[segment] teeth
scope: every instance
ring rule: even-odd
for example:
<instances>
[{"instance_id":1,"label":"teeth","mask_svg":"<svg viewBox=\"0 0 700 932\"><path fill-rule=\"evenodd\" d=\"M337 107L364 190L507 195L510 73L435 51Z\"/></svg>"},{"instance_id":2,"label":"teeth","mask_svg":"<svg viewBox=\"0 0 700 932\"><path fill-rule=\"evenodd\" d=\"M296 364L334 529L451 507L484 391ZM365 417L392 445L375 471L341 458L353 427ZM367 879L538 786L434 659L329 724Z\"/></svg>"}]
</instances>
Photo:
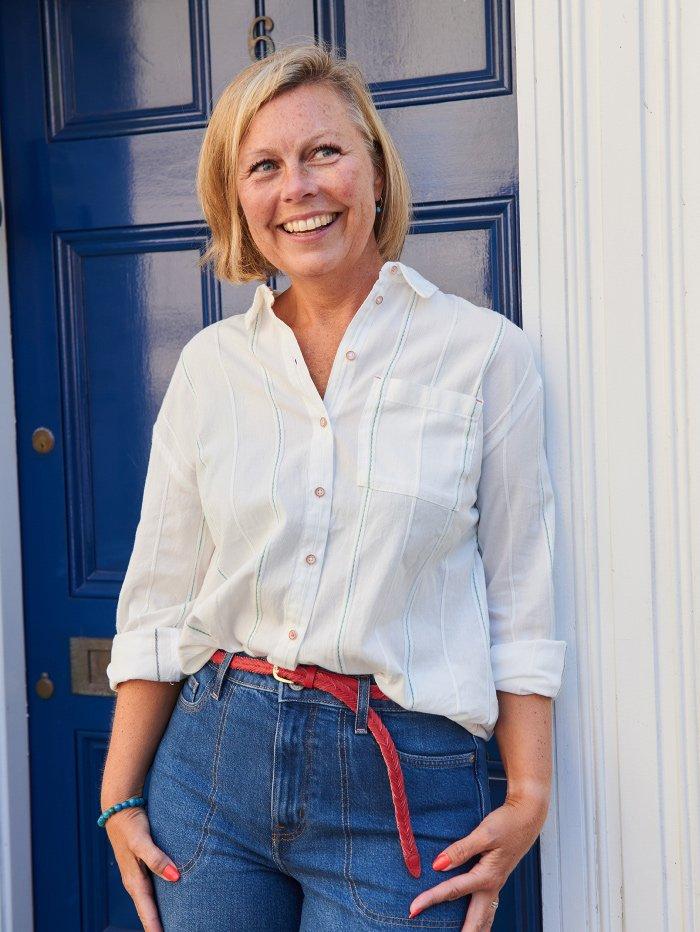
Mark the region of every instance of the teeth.
<instances>
[{"instance_id":1,"label":"teeth","mask_svg":"<svg viewBox=\"0 0 700 932\"><path fill-rule=\"evenodd\" d=\"M283 228L288 232L301 232L321 227L327 225L333 221L338 213L331 213L329 214L320 215L304 220L291 222L283 225Z\"/></svg>"}]
</instances>

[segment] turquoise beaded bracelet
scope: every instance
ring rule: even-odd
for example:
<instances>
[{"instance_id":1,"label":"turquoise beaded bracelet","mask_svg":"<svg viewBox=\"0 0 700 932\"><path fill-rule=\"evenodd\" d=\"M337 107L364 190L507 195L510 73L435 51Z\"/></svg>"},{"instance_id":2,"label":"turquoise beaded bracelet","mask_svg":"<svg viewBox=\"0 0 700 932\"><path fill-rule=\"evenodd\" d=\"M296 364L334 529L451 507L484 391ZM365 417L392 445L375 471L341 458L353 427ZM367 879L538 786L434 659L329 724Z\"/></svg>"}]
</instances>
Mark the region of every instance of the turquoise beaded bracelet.
<instances>
[{"instance_id":1,"label":"turquoise beaded bracelet","mask_svg":"<svg viewBox=\"0 0 700 932\"><path fill-rule=\"evenodd\" d=\"M145 806L146 802L146 798L142 796L132 796L132 797L120 803L115 804L102 812L102 813L97 820L97 825L103 828L108 818L120 810L137 806Z\"/></svg>"}]
</instances>

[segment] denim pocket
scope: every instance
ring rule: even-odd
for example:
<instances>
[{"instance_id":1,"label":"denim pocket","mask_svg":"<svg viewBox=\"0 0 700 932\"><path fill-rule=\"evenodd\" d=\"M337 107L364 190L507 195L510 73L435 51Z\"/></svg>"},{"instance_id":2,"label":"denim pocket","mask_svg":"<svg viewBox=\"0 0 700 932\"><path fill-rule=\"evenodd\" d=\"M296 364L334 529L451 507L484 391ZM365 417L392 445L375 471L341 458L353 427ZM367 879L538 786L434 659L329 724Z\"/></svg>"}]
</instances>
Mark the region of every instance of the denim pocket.
<instances>
[{"instance_id":1,"label":"denim pocket","mask_svg":"<svg viewBox=\"0 0 700 932\"><path fill-rule=\"evenodd\" d=\"M466 729L450 718L435 714L405 710L399 713L379 712L382 722L389 732L400 757L415 766L450 768L474 764L478 745L476 737Z\"/></svg>"},{"instance_id":2,"label":"denim pocket","mask_svg":"<svg viewBox=\"0 0 700 932\"><path fill-rule=\"evenodd\" d=\"M466 767L475 763L476 756L474 751L463 754L421 755L404 752L397 749L398 756L403 766L415 767L429 769L449 769Z\"/></svg>"},{"instance_id":3,"label":"denim pocket","mask_svg":"<svg viewBox=\"0 0 700 932\"><path fill-rule=\"evenodd\" d=\"M216 806L221 748L225 738L235 684L229 681L217 701L210 696L217 668L215 664L209 663L184 681L181 694L156 752L151 769L147 809L153 841L173 860L182 876L193 869L205 850Z\"/></svg>"},{"instance_id":4,"label":"denim pocket","mask_svg":"<svg viewBox=\"0 0 700 932\"><path fill-rule=\"evenodd\" d=\"M478 857L450 871L436 873L431 867L433 860L445 847L474 830L482 820L484 809L483 790L479 774L480 752L479 739L449 718L417 712L378 713L392 737L400 759L412 828L422 865L421 877L415 878L408 873L402 855L386 765L374 737L354 734L354 717L348 717L341 745L341 771L343 786L343 817L346 846L346 876L356 908L366 919L396 926L460 929L464 921L470 897L438 903L411 921L407 918L408 904L423 890L472 867Z\"/></svg>"},{"instance_id":5,"label":"denim pocket","mask_svg":"<svg viewBox=\"0 0 700 932\"><path fill-rule=\"evenodd\" d=\"M201 669L185 678L178 697L178 705L184 712L195 713L202 709L213 684L217 667L212 661L205 663Z\"/></svg>"}]
</instances>

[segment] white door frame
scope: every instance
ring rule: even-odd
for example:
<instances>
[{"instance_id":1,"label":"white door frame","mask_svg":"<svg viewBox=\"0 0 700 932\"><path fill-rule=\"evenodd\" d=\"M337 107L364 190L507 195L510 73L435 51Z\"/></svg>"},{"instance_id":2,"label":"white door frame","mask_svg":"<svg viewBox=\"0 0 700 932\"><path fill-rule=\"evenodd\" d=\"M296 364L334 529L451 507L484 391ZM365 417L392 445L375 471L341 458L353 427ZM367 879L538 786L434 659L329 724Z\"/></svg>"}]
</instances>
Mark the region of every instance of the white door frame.
<instances>
[{"instance_id":1,"label":"white door frame","mask_svg":"<svg viewBox=\"0 0 700 932\"><path fill-rule=\"evenodd\" d=\"M557 623L556 637L568 641L563 687L554 704L554 773L550 811L540 837L543 919L544 932L576 932L603 927L593 923L587 867L587 824L583 808L583 762L581 738L581 695L577 690L578 669L576 619L586 616L576 598L576 534L572 504L577 468L572 432L567 310L568 304L563 198L565 191L562 160L561 63L559 56L560 9L555 0L514 0L516 77L518 104L519 206L522 306L522 322L536 356L545 387L545 426L547 453L556 499L556 536L555 559Z\"/></svg>"},{"instance_id":2,"label":"white door frame","mask_svg":"<svg viewBox=\"0 0 700 932\"><path fill-rule=\"evenodd\" d=\"M700 124L695 100L700 81L700 5L691 0L515 0L518 95L520 212L524 327L538 351L545 386L547 447L558 503L557 560L558 637L569 641L563 690L555 702L555 783L550 817L542 837L544 930L690 931L700 928L700 641L692 623L700 589L700 243Z\"/></svg>"},{"instance_id":3,"label":"white door frame","mask_svg":"<svg viewBox=\"0 0 700 932\"><path fill-rule=\"evenodd\" d=\"M0 230L0 485L2 489L0 496L0 930L33 930L29 763L22 584L14 386L12 356L6 230L3 203ZM2 154L0 149L0 192L4 194ZM31 443L31 437L21 439Z\"/></svg>"}]
</instances>

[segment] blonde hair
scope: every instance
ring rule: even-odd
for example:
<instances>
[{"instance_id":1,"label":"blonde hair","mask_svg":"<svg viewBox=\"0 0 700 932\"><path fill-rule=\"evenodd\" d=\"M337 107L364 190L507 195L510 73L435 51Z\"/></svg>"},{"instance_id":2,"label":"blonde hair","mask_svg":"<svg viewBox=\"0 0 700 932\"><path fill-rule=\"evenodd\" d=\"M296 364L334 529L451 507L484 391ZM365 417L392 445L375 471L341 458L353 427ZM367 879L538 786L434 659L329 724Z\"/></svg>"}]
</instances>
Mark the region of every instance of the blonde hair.
<instances>
[{"instance_id":1,"label":"blonde hair","mask_svg":"<svg viewBox=\"0 0 700 932\"><path fill-rule=\"evenodd\" d=\"M277 271L261 253L252 239L238 197L236 185L240 144L259 108L284 91L306 84L325 83L338 91L347 103L350 117L363 135L372 163L383 175L382 211L377 215L374 230L379 250L385 261L399 259L411 220L411 192L406 172L397 149L379 116L360 68L357 64L335 56L327 45L303 43L283 48L245 68L223 91L214 108L201 147L196 180L197 194L212 235L199 262L200 267L211 261L217 278L236 284L264 279Z\"/></svg>"}]
</instances>

